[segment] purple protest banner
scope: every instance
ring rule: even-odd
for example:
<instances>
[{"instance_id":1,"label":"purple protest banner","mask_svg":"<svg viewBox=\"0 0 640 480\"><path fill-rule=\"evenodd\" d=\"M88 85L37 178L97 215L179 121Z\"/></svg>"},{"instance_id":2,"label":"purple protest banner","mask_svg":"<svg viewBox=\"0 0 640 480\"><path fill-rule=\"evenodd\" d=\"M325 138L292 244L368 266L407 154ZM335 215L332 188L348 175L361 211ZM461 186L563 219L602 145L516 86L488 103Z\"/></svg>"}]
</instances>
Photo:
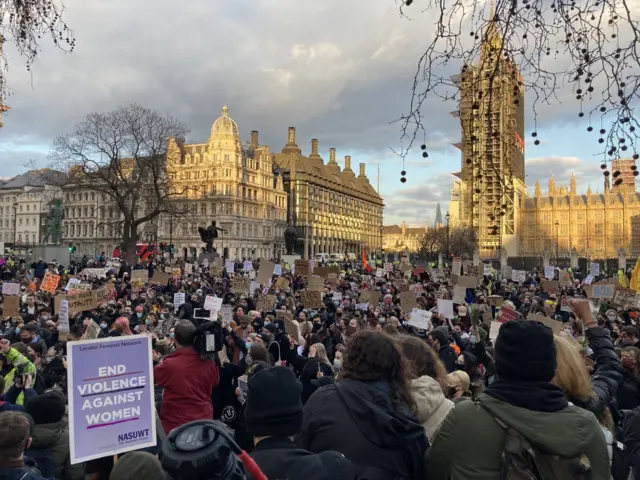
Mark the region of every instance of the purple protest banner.
<instances>
[{"instance_id":1,"label":"purple protest banner","mask_svg":"<svg viewBox=\"0 0 640 480\"><path fill-rule=\"evenodd\" d=\"M156 445L155 413L151 348L151 337L141 335L72 342L67 343L70 444L71 463L74 464Z\"/></svg>"}]
</instances>

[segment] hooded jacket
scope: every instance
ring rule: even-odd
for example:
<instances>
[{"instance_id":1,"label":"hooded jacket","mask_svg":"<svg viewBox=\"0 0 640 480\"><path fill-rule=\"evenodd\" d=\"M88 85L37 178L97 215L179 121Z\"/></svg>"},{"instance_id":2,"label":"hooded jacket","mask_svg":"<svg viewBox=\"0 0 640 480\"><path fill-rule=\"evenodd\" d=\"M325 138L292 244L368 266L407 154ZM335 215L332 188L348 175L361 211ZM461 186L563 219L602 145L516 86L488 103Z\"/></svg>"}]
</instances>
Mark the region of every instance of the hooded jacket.
<instances>
[{"instance_id":1,"label":"hooded jacket","mask_svg":"<svg viewBox=\"0 0 640 480\"><path fill-rule=\"evenodd\" d=\"M423 426L419 423L408 407L395 409L391 401L391 391L389 385L384 381L368 382L352 380L344 380L338 383L323 387L314 393L304 407L303 424L299 440L303 448L317 453L329 450L338 451L354 464L361 477L368 480L425 479L422 462L428 443Z\"/></svg>"},{"instance_id":2,"label":"hooded jacket","mask_svg":"<svg viewBox=\"0 0 640 480\"><path fill-rule=\"evenodd\" d=\"M446 417L454 407L454 403L445 397L442 388L438 382L429 376L423 376L413 380L410 385L410 392L416 404L417 410L417 419L423 426L430 442L432 441L435 434Z\"/></svg>"},{"instance_id":3,"label":"hooded jacket","mask_svg":"<svg viewBox=\"0 0 640 480\"><path fill-rule=\"evenodd\" d=\"M33 426L32 437L32 442L29 449L48 450L57 470L57 478L64 480L82 480L84 477L84 470L82 464L71 465L70 460L69 433L67 421L62 420L58 422L45 424L37 424Z\"/></svg>"},{"instance_id":4,"label":"hooded jacket","mask_svg":"<svg viewBox=\"0 0 640 480\"><path fill-rule=\"evenodd\" d=\"M572 405L554 413L538 412L513 406L485 394L480 394L476 402L469 401L458 403L442 424L426 457L426 478L430 480L491 480L499 478L501 459L506 439L506 431L495 421L495 417L519 432L530 441L534 447L549 453L569 458L586 454L592 468L592 480L610 480L610 469L606 443L601 429L595 417L591 412Z\"/></svg>"}]
</instances>

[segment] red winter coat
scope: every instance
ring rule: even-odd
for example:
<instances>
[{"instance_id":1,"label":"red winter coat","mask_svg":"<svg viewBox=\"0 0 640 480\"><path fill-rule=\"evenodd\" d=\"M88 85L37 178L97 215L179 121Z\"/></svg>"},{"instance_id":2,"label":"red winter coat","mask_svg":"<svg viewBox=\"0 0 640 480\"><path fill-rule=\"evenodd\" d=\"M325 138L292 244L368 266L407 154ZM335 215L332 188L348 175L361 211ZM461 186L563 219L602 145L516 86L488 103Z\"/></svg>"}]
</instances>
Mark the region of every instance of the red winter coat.
<instances>
[{"instance_id":1,"label":"red winter coat","mask_svg":"<svg viewBox=\"0 0 640 480\"><path fill-rule=\"evenodd\" d=\"M164 391L160 411L160 416L164 430L166 434L175 428L191 421L205 419L213 419L212 390L219 384L219 371L213 360L201 360L199 355L193 347L184 347L177 350L165 358L163 362L154 368L154 377L156 385L164 387Z\"/></svg>"}]
</instances>

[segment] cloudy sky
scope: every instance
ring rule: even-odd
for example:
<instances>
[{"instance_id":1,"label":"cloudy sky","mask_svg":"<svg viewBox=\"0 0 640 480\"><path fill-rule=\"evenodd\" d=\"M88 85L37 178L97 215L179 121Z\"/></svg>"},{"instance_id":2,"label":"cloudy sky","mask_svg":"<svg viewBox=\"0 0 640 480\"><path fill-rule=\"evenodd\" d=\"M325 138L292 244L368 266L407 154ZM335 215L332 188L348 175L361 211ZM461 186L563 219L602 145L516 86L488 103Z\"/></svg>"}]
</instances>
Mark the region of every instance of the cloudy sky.
<instances>
[{"instance_id":1,"label":"cloudy sky","mask_svg":"<svg viewBox=\"0 0 640 480\"><path fill-rule=\"evenodd\" d=\"M188 141L206 141L211 126L225 103L247 141L251 129L260 130L260 141L279 151L286 141L287 126L297 126L298 145L308 153L311 138L318 138L325 160L330 147L336 147L339 160L350 154L355 164L365 162L367 176L385 199L385 223L432 224L438 201L446 212L452 181L451 172L460 170L460 154L451 144L460 138L457 120L446 113L457 108L452 102L430 101L423 111L430 157L425 161L416 150L407 160L408 182L400 184L401 160L389 150L402 148L400 125L393 122L408 110L417 59L431 38L432 22L430 15L415 10L411 19L400 18L395 0L239 0L220 2L208 0L66 0L66 21L75 31L78 46L72 56L62 53L47 43L30 74L9 44L6 48L11 68L8 79L13 95L5 102L12 106L0 135L0 176L19 174L31 158L43 167L53 138L70 130L88 112L109 110L133 101L177 117L191 129ZM596 139L586 132L587 119L578 119L576 104L544 107L536 129L541 145L532 145L533 121L528 117L526 155L526 181L532 193L535 181L540 178L544 190L551 171L559 184L566 183L573 170L578 178L579 190L603 190Z\"/></svg>"}]
</instances>

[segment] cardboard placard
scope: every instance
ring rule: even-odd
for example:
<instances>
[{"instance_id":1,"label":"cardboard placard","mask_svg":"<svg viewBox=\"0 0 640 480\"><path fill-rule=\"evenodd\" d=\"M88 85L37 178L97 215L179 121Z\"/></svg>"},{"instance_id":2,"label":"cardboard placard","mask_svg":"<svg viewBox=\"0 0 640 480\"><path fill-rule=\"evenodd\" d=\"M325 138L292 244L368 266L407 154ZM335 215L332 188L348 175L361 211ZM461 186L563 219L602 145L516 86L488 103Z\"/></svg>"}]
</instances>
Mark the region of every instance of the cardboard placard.
<instances>
[{"instance_id":1,"label":"cardboard placard","mask_svg":"<svg viewBox=\"0 0 640 480\"><path fill-rule=\"evenodd\" d=\"M476 277L464 276L459 276L457 280L457 285L463 286L467 288L476 288L478 284L478 278Z\"/></svg>"},{"instance_id":2,"label":"cardboard placard","mask_svg":"<svg viewBox=\"0 0 640 480\"><path fill-rule=\"evenodd\" d=\"M2 299L4 300L3 307L3 317L12 317L16 318L20 317L20 296L11 296L7 295Z\"/></svg>"},{"instance_id":3,"label":"cardboard placard","mask_svg":"<svg viewBox=\"0 0 640 480\"><path fill-rule=\"evenodd\" d=\"M54 298L54 308L55 312L60 312L60 305L61 301L66 300L68 304L68 310L69 314L73 314L97 308L98 304L97 297L97 291L80 292L72 295L59 295Z\"/></svg>"},{"instance_id":4,"label":"cardboard placard","mask_svg":"<svg viewBox=\"0 0 640 480\"><path fill-rule=\"evenodd\" d=\"M267 312L273 310L277 299L276 295L261 295L258 299L256 303L256 309L260 312Z\"/></svg>"},{"instance_id":5,"label":"cardboard placard","mask_svg":"<svg viewBox=\"0 0 640 480\"><path fill-rule=\"evenodd\" d=\"M374 307L378 305L380 297L380 292L368 290L365 290L360 293L359 298L359 303L367 303L374 306ZM414 294L411 291L410 293Z\"/></svg>"},{"instance_id":6,"label":"cardboard placard","mask_svg":"<svg viewBox=\"0 0 640 480\"><path fill-rule=\"evenodd\" d=\"M418 307L415 294L413 292L407 291L408 292L403 292L398 295L400 300L401 308L402 313L410 313L413 309Z\"/></svg>"},{"instance_id":7,"label":"cardboard placard","mask_svg":"<svg viewBox=\"0 0 640 480\"><path fill-rule=\"evenodd\" d=\"M309 280L308 284L308 288L309 290L318 291L323 291L324 289L324 278L319 277L314 275Z\"/></svg>"},{"instance_id":8,"label":"cardboard placard","mask_svg":"<svg viewBox=\"0 0 640 480\"><path fill-rule=\"evenodd\" d=\"M231 285L230 290L234 293L245 294L249 294L250 285L251 283L251 278L237 276L231 279Z\"/></svg>"},{"instance_id":9,"label":"cardboard placard","mask_svg":"<svg viewBox=\"0 0 640 480\"><path fill-rule=\"evenodd\" d=\"M275 264L265 259L260 259L260 267L256 278L257 282L262 285L266 285L272 277L274 270Z\"/></svg>"},{"instance_id":10,"label":"cardboard placard","mask_svg":"<svg viewBox=\"0 0 640 480\"><path fill-rule=\"evenodd\" d=\"M455 285L457 286L454 286L453 294L453 298L452 299L455 304L463 304L465 303L466 295L466 287L459 285Z\"/></svg>"},{"instance_id":11,"label":"cardboard placard","mask_svg":"<svg viewBox=\"0 0 640 480\"><path fill-rule=\"evenodd\" d=\"M289 280L283 277L278 277L275 282L275 287L279 289L284 289L288 288L290 284Z\"/></svg>"},{"instance_id":12,"label":"cardboard placard","mask_svg":"<svg viewBox=\"0 0 640 480\"><path fill-rule=\"evenodd\" d=\"M322 293L318 291L303 290L299 292L300 294L300 301L302 305L306 308L320 308L324 306L322 299Z\"/></svg>"},{"instance_id":13,"label":"cardboard placard","mask_svg":"<svg viewBox=\"0 0 640 480\"><path fill-rule=\"evenodd\" d=\"M153 276L149 282L150 284L161 285L165 285L169 282L170 278L169 274L162 272L158 269L157 268L154 272Z\"/></svg>"},{"instance_id":14,"label":"cardboard placard","mask_svg":"<svg viewBox=\"0 0 640 480\"><path fill-rule=\"evenodd\" d=\"M552 329L554 334L558 334L562 332L563 328L563 323L540 314L529 314L528 319L540 322L548 326Z\"/></svg>"},{"instance_id":15,"label":"cardboard placard","mask_svg":"<svg viewBox=\"0 0 640 480\"><path fill-rule=\"evenodd\" d=\"M47 272L44 277L40 286L40 290L48 292L52 294L55 294L58 285L61 277L58 275Z\"/></svg>"},{"instance_id":16,"label":"cardboard placard","mask_svg":"<svg viewBox=\"0 0 640 480\"><path fill-rule=\"evenodd\" d=\"M542 283L542 290L550 294L557 294L560 288L559 283L559 281L551 280L544 280L543 278Z\"/></svg>"},{"instance_id":17,"label":"cardboard placard","mask_svg":"<svg viewBox=\"0 0 640 480\"><path fill-rule=\"evenodd\" d=\"M330 271L329 267L318 267L314 268L314 275L316 275L324 279L328 278Z\"/></svg>"},{"instance_id":18,"label":"cardboard placard","mask_svg":"<svg viewBox=\"0 0 640 480\"><path fill-rule=\"evenodd\" d=\"M584 288L589 298L600 299L612 299L614 296L616 287L612 284L593 284Z\"/></svg>"},{"instance_id":19,"label":"cardboard placard","mask_svg":"<svg viewBox=\"0 0 640 480\"><path fill-rule=\"evenodd\" d=\"M295 274L299 276L309 276L310 272L310 270L309 261L307 260L300 259L296 259L294 263L295 269Z\"/></svg>"},{"instance_id":20,"label":"cardboard placard","mask_svg":"<svg viewBox=\"0 0 640 480\"><path fill-rule=\"evenodd\" d=\"M638 303L636 299L637 294L634 290L617 286L615 289L615 291L612 303L624 308L638 308Z\"/></svg>"}]
</instances>

